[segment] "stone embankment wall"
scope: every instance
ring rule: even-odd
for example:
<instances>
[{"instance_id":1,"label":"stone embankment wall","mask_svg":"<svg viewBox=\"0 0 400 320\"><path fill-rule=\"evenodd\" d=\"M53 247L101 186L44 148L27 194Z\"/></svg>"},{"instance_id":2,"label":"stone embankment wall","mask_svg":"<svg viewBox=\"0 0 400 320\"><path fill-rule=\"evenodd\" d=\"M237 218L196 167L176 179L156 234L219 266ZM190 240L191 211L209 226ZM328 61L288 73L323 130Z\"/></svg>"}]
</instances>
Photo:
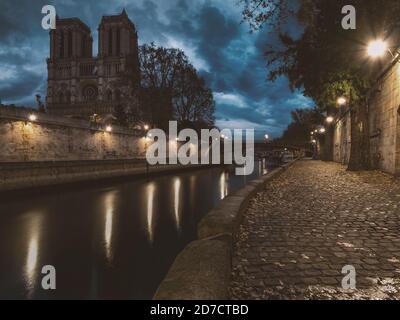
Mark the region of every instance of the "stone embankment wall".
<instances>
[{"instance_id":1,"label":"stone embankment wall","mask_svg":"<svg viewBox=\"0 0 400 320\"><path fill-rule=\"evenodd\" d=\"M334 161L344 164L348 164L350 156L351 142L351 131L350 114L348 111L337 123L334 132L333 153L333 157Z\"/></svg>"},{"instance_id":2,"label":"stone embankment wall","mask_svg":"<svg viewBox=\"0 0 400 320\"><path fill-rule=\"evenodd\" d=\"M45 161L88 160L115 159L131 159L145 156L146 141L138 132L130 131L113 126L112 132L106 132L105 126L96 125L94 126L87 121L58 117L40 113L34 113L38 119L29 122L30 111L22 108L10 107L0 107L0 162Z\"/></svg>"},{"instance_id":3,"label":"stone embankment wall","mask_svg":"<svg viewBox=\"0 0 400 320\"><path fill-rule=\"evenodd\" d=\"M153 298L155 300L227 300L229 296L228 290L231 278L232 253L234 241L242 219L242 215L248 205L250 200L255 194L263 189L268 182L277 177L295 161L274 170L268 174L250 182L247 186L230 195L223 200L200 221L197 227L198 239L188 244L176 258L168 273L159 286Z\"/></svg>"},{"instance_id":4,"label":"stone embankment wall","mask_svg":"<svg viewBox=\"0 0 400 320\"><path fill-rule=\"evenodd\" d=\"M369 128L371 165L373 169L378 169L396 175L400 175L400 65L396 60L381 74L372 90L371 88L369 103ZM341 163L347 164L349 160L351 141L351 131L350 116L348 112L335 126L334 141L334 160Z\"/></svg>"}]
</instances>

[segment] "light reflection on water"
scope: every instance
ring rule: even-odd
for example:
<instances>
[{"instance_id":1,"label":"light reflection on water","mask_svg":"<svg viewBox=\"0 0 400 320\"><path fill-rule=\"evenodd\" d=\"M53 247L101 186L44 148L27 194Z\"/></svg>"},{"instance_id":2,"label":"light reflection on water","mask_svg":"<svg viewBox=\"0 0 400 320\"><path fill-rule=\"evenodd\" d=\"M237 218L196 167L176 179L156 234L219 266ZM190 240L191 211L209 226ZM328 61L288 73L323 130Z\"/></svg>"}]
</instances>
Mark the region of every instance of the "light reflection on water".
<instances>
[{"instance_id":1,"label":"light reflection on water","mask_svg":"<svg viewBox=\"0 0 400 320\"><path fill-rule=\"evenodd\" d=\"M181 227L180 224L180 197L181 181L179 177L178 177L174 179L174 209L176 224L177 230L179 231Z\"/></svg>"},{"instance_id":2,"label":"light reflection on water","mask_svg":"<svg viewBox=\"0 0 400 320\"><path fill-rule=\"evenodd\" d=\"M106 193L104 197L105 218L104 239L105 245L106 257L109 263L112 263L113 254L112 247L112 234L114 214L115 207L114 209L114 204L116 193L115 191L111 191L107 193Z\"/></svg>"},{"instance_id":3,"label":"light reflection on water","mask_svg":"<svg viewBox=\"0 0 400 320\"><path fill-rule=\"evenodd\" d=\"M33 294L35 287L37 283L37 275L41 268L38 267L39 246L40 236L42 221L42 216L40 212L29 212L28 215L31 218L28 220L27 231L28 231L27 238L28 240L26 254L26 260L24 268L24 275L25 285L27 292L27 298L31 298Z\"/></svg>"},{"instance_id":4,"label":"light reflection on water","mask_svg":"<svg viewBox=\"0 0 400 320\"><path fill-rule=\"evenodd\" d=\"M220 186L220 199L222 200L228 195L229 191L229 175L227 172L223 171L224 172L221 172L219 184Z\"/></svg>"},{"instance_id":5,"label":"light reflection on water","mask_svg":"<svg viewBox=\"0 0 400 320\"><path fill-rule=\"evenodd\" d=\"M250 177L234 176L234 170L225 170L220 168L204 169L185 173L154 178L150 181L143 179L136 179L126 182L116 182L82 188L57 188L57 192L48 192L38 195L0 201L0 298L75 298L79 299L110 298L124 298L143 299L150 298L168 269L177 253L189 242L196 238L196 223L223 198L266 170L257 164L255 173ZM42 277L41 268L47 264L54 265L57 271L57 289L53 292L43 291L40 286Z\"/></svg>"},{"instance_id":6,"label":"light reflection on water","mask_svg":"<svg viewBox=\"0 0 400 320\"><path fill-rule=\"evenodd\" d=\"M153 219L154 211L153 213L154 197L155 187L154 183L151 183L147 185L147 226L148 234L150 242L151 244L153 241L154 232L153 227Z\"/></svg>"}]
</instances>

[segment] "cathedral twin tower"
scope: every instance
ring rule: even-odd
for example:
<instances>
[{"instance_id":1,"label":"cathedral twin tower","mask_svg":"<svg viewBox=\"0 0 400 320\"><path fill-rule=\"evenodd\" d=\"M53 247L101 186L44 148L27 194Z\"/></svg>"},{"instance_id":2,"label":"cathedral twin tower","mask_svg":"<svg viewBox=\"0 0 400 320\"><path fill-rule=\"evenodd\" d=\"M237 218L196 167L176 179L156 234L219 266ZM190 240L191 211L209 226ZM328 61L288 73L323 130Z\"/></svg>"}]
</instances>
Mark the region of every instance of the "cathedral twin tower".
<instances>
[{"instance_id":1,"label":"cathedral twin tower","mask_svg":"<svg viewBox=\"0 0 400 320\"><path fill-rule=\"evenodd\" d=\"M98 56L93 58L92 47L93 39L89 27L77 18L57 19L56 29L50 32L50 57L47 61L48 69L48 76L47 107L50 113L65 116L85 117L95 114L105 115L112 113L117 104L126 105L138 103L138 97L140 76L138 52L138 38L135 26L123 10L121 14L112 16L103 16L98 29Z\"/></svg>"}]
</instances>

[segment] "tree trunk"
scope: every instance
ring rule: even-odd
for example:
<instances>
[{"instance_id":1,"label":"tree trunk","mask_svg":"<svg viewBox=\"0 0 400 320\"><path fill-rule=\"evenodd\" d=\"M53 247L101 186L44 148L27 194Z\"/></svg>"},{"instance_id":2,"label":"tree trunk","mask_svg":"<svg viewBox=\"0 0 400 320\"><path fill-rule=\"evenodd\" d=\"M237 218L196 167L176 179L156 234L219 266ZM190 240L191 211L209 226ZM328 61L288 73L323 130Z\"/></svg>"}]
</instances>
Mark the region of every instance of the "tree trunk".
<instances>
[{"instance_id":1,"label":"tree trunk","mask_svg":"<svg viewBox=\"0 0 400 320\"><path fill-rule=\"evenodd\" d=\"M351 118L351 147L350 158L348 168L349 171L353 171L370 170L370 161L369 126L367 105L364 101L359 104L352 107L350 114Z\"/></svg>"}]
</instances>

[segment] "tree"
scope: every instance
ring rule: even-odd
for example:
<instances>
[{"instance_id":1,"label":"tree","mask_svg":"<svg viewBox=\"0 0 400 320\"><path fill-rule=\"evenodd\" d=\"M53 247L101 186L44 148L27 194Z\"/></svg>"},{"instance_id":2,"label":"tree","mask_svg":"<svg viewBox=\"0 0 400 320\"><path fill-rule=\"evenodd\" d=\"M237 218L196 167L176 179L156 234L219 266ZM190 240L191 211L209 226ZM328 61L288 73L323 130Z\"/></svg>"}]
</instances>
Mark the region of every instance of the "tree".
<instances>
[{"instance_id":1,"label":"tree","mask_svg":"<svg viewBox=\"0 0 400 320\"><path fill-rule=\"evenodd\" d=\"M153 44L141 46L139 57L142 77L141 81L142 89L142 103L146 106L146 110L151 110L153 114L155 113L160 115L158 121L161 124L165 122L164 116L171 108L173 114L181 127L206 127L213 126L214 122L214 104L212 92L206 85L204 81L198 74L194 67L189 63L188 59L182 50L176 49L168 49L156 46Z\"/></svg>"},{"instance_id":2,"label":"tree","mask_svg":"<svg viewBox=\"0 0 400 320\"><path fill-rule=\"evenodd\" d=\"M182 50L176 49L169 49L155 46L152 42L150 45L144 45L140 47L139 54L139 60L141 72L141 85L146 88L150 87L157 88L173 88L174 86L177 73L185 66L189 64L188 59Z\"/></svg>"},{"instance_id":3,"label":"tree","mask_svg":"<svg viewBox=\"0 0 400 320\"><path fill-rule=\"evenodd\" d=\"M369 169L369 162L368 97L368 93L370 89L381 64L373 64L367 60L365 54L368 41L377 37L392 38L392 44L399 45L399 39L395 39L393 32L398 25L397 21L400 11L400 2L396 0L377 1L373 0L355 0L351 2L357 8L357 28L353 30L344 30L340 24L343 18L342 9L349 2L342 0L300 0L298 10L293 10L286 0L248 0L243 12L244 19L250 22L251 29L258 28L265 24L275 27L279 32L280 43L270 45L266 53L267 63L270 71L268 79L272 81L283 75L288 76L292 89L299 88L303 89L305 95L311 97L322 111L333 112L336 108L336 98L342 95L346 96L351 110L351 122L352 142L349 169L354 170ZM285 32L283 27L290 17L295 18L298 25L304 30L301 36L297 39ZM254 10L251 14L247 13L250 7Z\"/></svg>"},{"instance_id":4,"label":"tree","mask_svg":"<svg viewBox=\"0 0 400 320\"><path fill-rule=\"evenodd\" d=\"M198 129L205 128L213 127L215 118L214 117L215 105L212 92L209 88L206 87L205 82L197 73L193 66L187 64L178 74L173 102L175 111L176 118L181 125L186 126L193 126Z\"/></svg>"},{"instance_id":5,"label":"tree","mask_svg":"<svg viewBox=\"0 0 400 320\"><path fill-rule=\"evenodd\" d=\"M323 116L321 112L318 108L310 108L308 109L296 109L291 112L292 121L284 132L282 136L279 141L285 144L289 144L295 146L308 146L310 143L310 132L315 130L316 126L322 122Z\"/></svg>"}]
</instances>

